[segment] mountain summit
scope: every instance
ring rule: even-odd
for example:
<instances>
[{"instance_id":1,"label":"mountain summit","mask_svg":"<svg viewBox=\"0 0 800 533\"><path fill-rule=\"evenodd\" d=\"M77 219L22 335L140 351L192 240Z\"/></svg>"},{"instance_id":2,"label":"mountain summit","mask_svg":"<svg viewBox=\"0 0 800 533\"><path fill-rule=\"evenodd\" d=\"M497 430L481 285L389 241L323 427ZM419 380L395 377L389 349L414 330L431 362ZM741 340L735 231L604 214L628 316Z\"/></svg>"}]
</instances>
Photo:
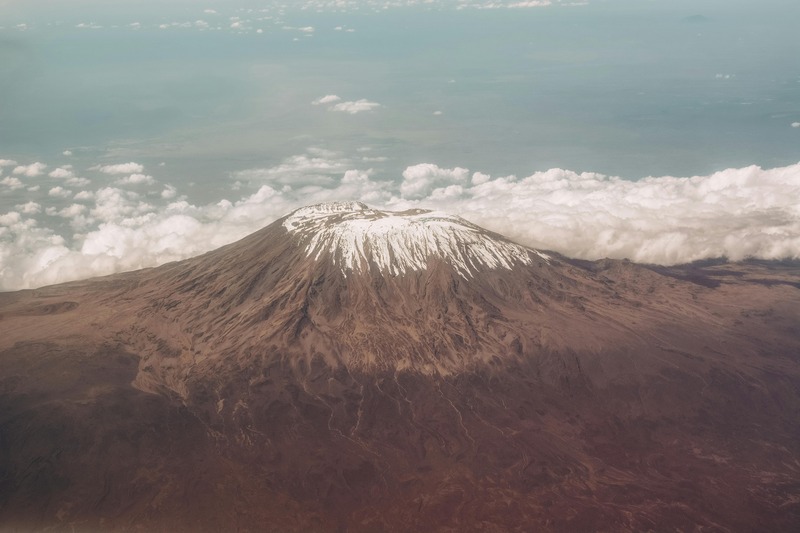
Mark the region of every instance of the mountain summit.
<instances>
[{"instance_id":1,"label":"mountain summit","mask_svg":"<svg viewBox=\"0 0 800 533\"><path fill-rule=\"evenodd\" d=\"M303 207L241 241L189 260L115 276L0 295L0 525L10 530L70 529L108 531L500 531L795 530L799 519L800 445L800 267L795 263L711 263L658 269L621 261L581 262L524 247L454 216L428 211L382 212L356 202Z\"/></svg>"},{"instance_id":2,"label":"mountain summit","mask_svg":"<svg viewBox=\"0 0 800 533\"><path fill-rule=\"evenodd\" d=\"M425 271L432 257L447 262L463 277L487 269L503 268L511 269L515 264L531 264L530 251L457 217L441 213L418 209L401 212L377 211L357 202L343 202L316 205L296 210L284 220L283 227L291 234L301 237L307 254L317 259L327 256L345 272L368 270L372 264L382 272L397 275L412 271ZM536 252L541 258L548 259L546 255Z\"/></svg>"}]
</instances>

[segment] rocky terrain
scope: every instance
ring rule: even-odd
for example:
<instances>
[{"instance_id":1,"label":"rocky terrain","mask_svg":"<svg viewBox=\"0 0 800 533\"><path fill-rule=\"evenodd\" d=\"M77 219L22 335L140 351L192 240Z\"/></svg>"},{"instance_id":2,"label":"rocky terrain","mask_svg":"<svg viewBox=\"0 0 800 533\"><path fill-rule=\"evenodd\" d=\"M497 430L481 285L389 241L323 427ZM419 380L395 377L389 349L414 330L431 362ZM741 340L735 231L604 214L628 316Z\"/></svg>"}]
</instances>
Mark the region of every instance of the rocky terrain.
<instances>
[{"instance_id":1,"label":"rocky terrain","mask_svg":"<svg viewBox=\"0 0 800 533\"><path fill-rule=\"evenodd\" d=\"M553 253L526 249L456 217L421 211L390 214L349 202L303 208L243 240L197 258L156 268L28 291L0 294L0 531L350 531L798 531L800 513L800 262L711 262L674 267L652 267L621 261L578 262Z\"/></svg>"}]
</instances>

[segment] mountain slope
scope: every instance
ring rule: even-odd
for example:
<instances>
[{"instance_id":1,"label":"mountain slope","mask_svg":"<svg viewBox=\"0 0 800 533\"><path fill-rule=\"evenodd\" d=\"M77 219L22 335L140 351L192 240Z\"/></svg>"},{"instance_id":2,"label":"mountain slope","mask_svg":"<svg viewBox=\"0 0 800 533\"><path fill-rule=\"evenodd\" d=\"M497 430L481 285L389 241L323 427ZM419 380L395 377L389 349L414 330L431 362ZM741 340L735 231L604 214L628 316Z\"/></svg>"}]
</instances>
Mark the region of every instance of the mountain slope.
<instances>
[{"instance_id":1,"label":"mountain slope","mask_svg":"<svg viewBox=\"0 0 800 533\"><path fill-rule=\"evenodd\" d=\"M653 269L621 261L583 262L524 248L453 216L420 211L389 213L348 202L303 208L241 241L194 259L148 270L0 296L0 523L25 530L45 527L163 531L370 531L793 530L800 519L800 269L796 264L748 263Z\"/></svg>"}]
</instances>

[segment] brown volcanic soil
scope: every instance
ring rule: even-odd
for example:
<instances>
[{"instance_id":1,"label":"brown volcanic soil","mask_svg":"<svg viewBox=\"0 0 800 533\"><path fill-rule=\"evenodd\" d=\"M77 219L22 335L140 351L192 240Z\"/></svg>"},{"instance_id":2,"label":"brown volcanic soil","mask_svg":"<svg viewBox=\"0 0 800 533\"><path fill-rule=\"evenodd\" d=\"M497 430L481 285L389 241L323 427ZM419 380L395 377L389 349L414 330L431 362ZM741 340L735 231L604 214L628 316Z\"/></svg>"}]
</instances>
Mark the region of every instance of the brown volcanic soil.
<instances>
[{"instance_id":1,"label":"brown volcanic soil","mask_svg":"<svg viewBox=\"0 0 800 533\"><path fill-rule=\"evenodd\" d=\"M533 255L533 264L461 278L446 264L432 260L427 271L394 277L375 271L345 277L324 258L309 260L278 223L234 244L202 257L153 269L31 291L0 294L0 530L10 531L798 531L800 517L800 263L706 263L673 268L647 267L619 261L583 262L556 257L549 263Z\"/></svg>"}]
</instances>

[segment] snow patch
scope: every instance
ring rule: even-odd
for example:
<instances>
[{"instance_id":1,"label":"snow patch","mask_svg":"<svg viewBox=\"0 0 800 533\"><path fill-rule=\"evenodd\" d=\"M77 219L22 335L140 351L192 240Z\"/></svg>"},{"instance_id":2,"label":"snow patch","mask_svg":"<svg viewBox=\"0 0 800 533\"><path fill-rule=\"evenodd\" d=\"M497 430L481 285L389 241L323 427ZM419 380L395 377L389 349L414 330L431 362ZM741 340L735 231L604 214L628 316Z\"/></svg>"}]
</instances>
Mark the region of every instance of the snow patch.
<instances>
[{"instance_id":1,"label":"snow patch","mask_svg":"<svg viewBox=\"0 0 800 533\"><path fill-rule=\"evenodd\" d=\"M343 272L368 270L373 263L382 271L395 275L426 269L430 258L434 257L448 261L464 278L484 269L512 268L516 264L531 264L530 253L534 253L546 260L550 258L544 254L498 238L459 217L439 212L417 209L401 212L379 211L358 202L333 202L306 207L296 210L285 219L283 226L289 233L299 236L303 241L307 255L319 260L324 254L329 254L334 262Z\"/></svg>"}]
</instances>

